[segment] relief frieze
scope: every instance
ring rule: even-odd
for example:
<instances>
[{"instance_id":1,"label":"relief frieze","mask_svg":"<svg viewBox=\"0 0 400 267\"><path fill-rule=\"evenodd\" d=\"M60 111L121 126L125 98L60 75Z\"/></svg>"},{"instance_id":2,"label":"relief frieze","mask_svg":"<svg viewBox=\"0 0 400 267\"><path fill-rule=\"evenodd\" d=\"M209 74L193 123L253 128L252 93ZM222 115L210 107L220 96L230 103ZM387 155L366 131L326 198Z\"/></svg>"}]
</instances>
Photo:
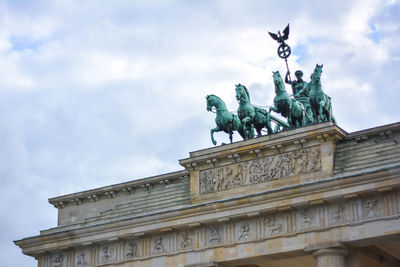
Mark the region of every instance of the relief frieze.
<instances>
[{"instance_id":1,"label":"relief frieze","mask_svg":"<svg viewBox=\"0 0 400 267\"><path fill-rule=\"evenodd\" d=\"M103 244L93 247L80 248L69 252L55 252L46 256L43 267L67 267L71 266L78 267L111 265L121 260L126 261L141 260L140 257L155 256L171 253L179 253L184 250L189 251L199 248L212 248L218 246L228 246L237 243L261 240L268 238L276 238L281 235L300 233L314 233L327 230L332 226L360 225L369 220L374 221L378 219L387 220L388 210L384 205L388 207L397 207L394 213L399 214L400 200L400 193L385 193L385 196L378 194L352 199L326 202L320 205L306 205L286 212L279 211L268 214L262 214L219 222L169 232L151 237L147 236ZM92 258L91 255L98 255Z\"/></svg>"},{"instance_id":2,"label":"relief frieze","mask_svg":"<svg viewBox=\"0 0 400 267\"><path fill-rule=\"evenodd\" d=\"M321 171L322 167L321 162L320 147L311 147L313 148L302 149L267 157L255 159L209 170L204 170L200 172L200 194L205 194L218 192L231 189L242 186L247 185L262 183L292 176Z\"/></svg>"}]
</instances>

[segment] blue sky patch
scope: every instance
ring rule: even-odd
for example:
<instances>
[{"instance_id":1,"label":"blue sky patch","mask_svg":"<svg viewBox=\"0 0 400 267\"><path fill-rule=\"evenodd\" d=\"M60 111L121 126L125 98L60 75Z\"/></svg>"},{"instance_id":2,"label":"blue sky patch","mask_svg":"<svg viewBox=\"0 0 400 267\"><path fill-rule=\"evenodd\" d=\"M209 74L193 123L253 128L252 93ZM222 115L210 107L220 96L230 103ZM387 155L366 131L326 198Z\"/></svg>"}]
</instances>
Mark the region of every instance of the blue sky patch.
<instances>
[{"instance_id":1,"label":"blue sky patch","mask_svg":"<svg viewBox=\"0 0 400 267\"><path fill-rule=\"evenodd\" d=\"M44 42L37 40L33 40L26 38L18 36L12 36L11 35L10 40L12 44L13 50L17 51L30 50L35 50Z\"/></svg>"}]
</instances>

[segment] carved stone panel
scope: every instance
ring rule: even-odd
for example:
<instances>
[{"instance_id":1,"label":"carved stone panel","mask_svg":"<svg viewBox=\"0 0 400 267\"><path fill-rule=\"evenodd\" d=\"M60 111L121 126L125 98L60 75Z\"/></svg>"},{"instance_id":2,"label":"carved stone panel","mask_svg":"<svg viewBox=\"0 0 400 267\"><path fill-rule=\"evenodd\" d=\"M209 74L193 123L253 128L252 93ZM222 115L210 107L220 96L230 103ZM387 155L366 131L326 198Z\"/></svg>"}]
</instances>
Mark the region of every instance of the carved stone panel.
<instances>
[{"instance_id":1,"label":"carved stone panel","mask_svg":"<svg viewBox=\"0 0 400 267\"><path fill-rule=\"evenodd\" d=\"M180 233L179 234L178 236L179 248L183 250L185 249L189 249L194 247L194 235L193 231L184 231Z\"/></svg>"},{"instance_id":2,"label":"carved stone panel","mask_svg":"<svg viewBox=\"0 0 400 267\"><path fill-rule=\"evenodd\" d=\"M236 223L235 228L235 238L237 242L248 240L252 238L253 238L253 228L252 230L253 225L251 221L244 221Z\"/></svg>"},{"instance_id":3,"label":"carved stone panel","mask_svg":"<svg viewBox=\"0 0 400 267\"><path fill-rule=\"evenodd\" d=\"M222 227L218 225L214 226L207 227L206 237L208 246L215 246L219 245L223 243L223 238Z\"/></svg>"},{"instance_id":4,"label":"carved stone panel","mask_svg":"<svg viewBox=\"0 0 400 267\"><path fill-rule=\"evenodd\" d=\"M99 247L99 254L98 252L99 258L99 262L103 264L105 264L116 260L116 245L114 244L108 244Z\"/></svg>"},{"instance_id":5,"label":"carved stone panel","mask_svg":"<svg viewBox=\"0 0 400 267\"><path fill-rule=\"evenodd\" d=\"M348 209L343 201L339 203L335 203L330 205L329 204L328 211L329 224L332 225L342 224L348 222L349 220Z\"/></svg>"},{"instance_id":6,"label":"carved stone panel","mask_svg":"<svg viewBox=\"0 0 400 267\"><path fill-rule=\"evenodd\" d=\"M265 234L268 236L278 235L283 233L284 231L284 222L282 216L281 216L277 214L273 214L275 215L267 216L265 219Z\"/></svg>"},{"instance_id":7,"label":"carved stone panel","mask_svg":"<svg viewBox=\"0 0 400 267\"><path fill-rule=\"evenodd\" d=\"M137 240L128 240L127 242L126 240L124 247L125 247L124 256L126 258L134 258L139 257L139 244Z\"/></svg>"},{"instance_id":8,"label":"carved stone panel","mask_svg":"<svg viewBox=\"0 0 400 267\"><path fill-rule=\"evenodd\" d=\"M290 152L272 156L250 160L248 161L208 170L204 170L200 172L200 194L205 194L218 192L246 185L262 183L282 178L319 171L322 169L321 161L320 148L318 147L311 147L313 148L301 149Z\"/></svg>"},{"instance_id":9,"label":"carved stone panel","mask_svg":"<svg viewBox=\"0 0 400 267\"><path fill-rule=\"evenodd\" d=\"M74 266L78 267L85 266L90 266L91 264L90 260L91 260L90 254L90 250L86 249L87 250L76 250L74 254Z\"/></svg>"},{"instance_id":10,"label":"carved stone panel","mask_svg":"<svg viewBox=\"0 0 400 267\"><path fill-rule=\"evenodd\" d=\"M152 254L160 254L167 253L169 250L168 244L168 240L166 236L156 236L151 238L151 250Z\"/></svg>"},{"instance_id":11,"label":"carved stone panel","mask_svg":"<svg viewBox=\"0 0 400 267\"><path fill-rule=\"evenodd\" d=\"M372 218L380 216L382 212L382 207L381 209L382 204L382 200L380 198L376 197L369 197L364 199L363 199L362 203L363 207L363 217L366 218Z\"/></svg>"},{"instance_id":12,"label":"carved stone panel","mask_svg":"<svg viewBox=\"0 0 400 267\"><path fill-rule=\"evenodd\" d=\"M62 253L58 253L53 255L52 256L52 260L51 258L52 263L51 267L66 267L66 255Z\"/></svg>"},{"instance_id":13,"label":"carved stone panel","mask_svg":"<svg viewBox=\"0 0 400 267\"><path fill-rule=\"evenodd\" d=\"M298 210L296 213L296 217L298 229L296 230L311 228L316 226L315 217L316 210L311 208L306 208L304 209Z\"/></svg>"}]
</instances>

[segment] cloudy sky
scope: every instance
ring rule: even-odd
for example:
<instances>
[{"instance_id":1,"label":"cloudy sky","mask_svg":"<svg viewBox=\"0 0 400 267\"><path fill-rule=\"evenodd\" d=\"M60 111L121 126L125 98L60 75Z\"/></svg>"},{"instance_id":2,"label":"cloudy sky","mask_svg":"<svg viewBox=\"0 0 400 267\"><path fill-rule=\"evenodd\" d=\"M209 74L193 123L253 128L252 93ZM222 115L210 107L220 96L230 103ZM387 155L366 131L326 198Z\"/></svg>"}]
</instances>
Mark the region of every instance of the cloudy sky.
<instances>
[{"instance_id":1,"label":"cloudy sky","mask_svg":"<svg viewBox=\"0 0 400 267\"><path fill-rule=\"evenodd\" d=\"M290 22L291 31L288 43L294 52L289 59L290 70L302 69L308 78L316 63L324 63L322 85L326 93L332 97L334 113L340 127L350 132L399 121L400 85L400 4L398 0L286 1L279 0L251 1L72 1L26 1L0 1L0 177L2 185L0 189L0 249L1 253L0 266L36 266L36 261L23 254L11 241L39 234L39 230L56 226L56 209L46 202L48 198L92 188L131 180L182 169L177 160L188 157L188 152L212 146L208 131L214 127L215 114L206 111L205 95L213 93L220 96L231 110L236 110L238 105L234 97L234 84L241 83L248 87L254 104L265 106L272 104L273 95L272 71L286 72L285 64L276 54L277 45L266 32L281 30ZM228 137L223 134L216 134L217 143L228 142Z\"/></svg>"}]
</instances>

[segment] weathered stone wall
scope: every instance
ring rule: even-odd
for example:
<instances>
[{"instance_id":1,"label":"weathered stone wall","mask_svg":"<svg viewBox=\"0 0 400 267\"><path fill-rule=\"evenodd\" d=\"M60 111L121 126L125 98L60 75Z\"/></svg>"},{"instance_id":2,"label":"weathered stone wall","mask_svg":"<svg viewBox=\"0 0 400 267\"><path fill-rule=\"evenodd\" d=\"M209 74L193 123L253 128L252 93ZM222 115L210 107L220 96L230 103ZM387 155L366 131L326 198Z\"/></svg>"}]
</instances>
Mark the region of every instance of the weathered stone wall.
<instances>
[{"instance_id":1,"label":"weathered stone wall","mask_svg":"<svg viewBox=\"0 0 400 267\"><path fill-rule=\"evenodd\" d=\"M133 266L137 267L186 266L266 266L262 262L276 261L273 266L286 266L287 262L277 260L298 256L306 265L297 266L344 266L353 267L370 265L395 266L400 260L390 255L383 262L380 252L371 259L370 247L374 253L386 248L378 244L383 240L400 240L400 160L399 153L400 124L390 125L349 134L329 122L281 133L190 153L190 158L179 161L187 170L49 199L59 210L59 226L51 229L42 231L41 235L16 241L25 254L36 256L41 267L104 266Z\"/></svg>"},{"instance_id":2,"label":"weathered stone wall","mask_svg":"<svg viewBox=\"0 0 400 267\"><path fill-rule=\"evenodd\" d=\"M188 173L183 171L173 173L111 186L104 187L83 192L50 199L49 202L59 208L58 217L58 226L66 226L80 222L91 223L95 223L113 218L147 213L186 205L190 202L189 195L189 178Z\"/></svg>"},{"instance_id":3,"label":"weathered stone wall","mask_svg":"<svg viewBox=\"0 0 400 267\"><path fill-rule=\"evenodd\" d=\"M400 191L392 192L375 193L361 197L331 201L292 208L286 210L263 214L254 213L238 219L231 218L223 219L218 222L205 225L198 224L180 229L166 229L162 232L96 244L62 253L58 252L43 256L43 267L59 267L88 266L108 264L115 265L119 262L135 262L135 266L180 266L177 264L156 265L162 262L178 262L182 265L208 261L201 260L208 256L215 261L224 261L250 257L257 255L305 250L314 251L315 245L339 242L355 241L380 236L385 232L395 231L400 232L400 223L397 218L400 214ZM364 258L360 258L360 262L365 262Z\"/></svg>"}]
</instances>

